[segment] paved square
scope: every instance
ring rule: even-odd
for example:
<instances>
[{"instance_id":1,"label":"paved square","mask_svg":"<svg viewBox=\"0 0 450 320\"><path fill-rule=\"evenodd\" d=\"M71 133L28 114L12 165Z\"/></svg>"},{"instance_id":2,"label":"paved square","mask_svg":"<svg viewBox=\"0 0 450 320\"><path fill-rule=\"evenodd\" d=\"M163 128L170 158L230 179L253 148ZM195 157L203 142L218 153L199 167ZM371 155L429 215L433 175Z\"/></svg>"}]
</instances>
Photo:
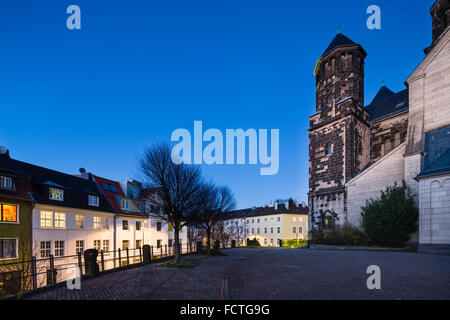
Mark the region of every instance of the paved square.
<instances>
[{"instance_id":1,"label":"paved square","mask_svg":"<svg viewBox=\"0 0 450 320\"><path fill-rule=\"evenodd\" d=\"M191 269L164 268L150 265L108 274L89 280L83 281L81 290L69 290L65 287L54 289L29 297L31 299L250 299L419 299L450 299L450 256L445 256L400 252L348 251L339 251L278 248L274 249L251 249L241 248L225 250L226 256L211 257L201 256L189 256L182 259L200 264ZM378 265L381 269L381 290L368 290L365 282L369 276L366 272L368 265Z\"/></svg>"}]
</instances>

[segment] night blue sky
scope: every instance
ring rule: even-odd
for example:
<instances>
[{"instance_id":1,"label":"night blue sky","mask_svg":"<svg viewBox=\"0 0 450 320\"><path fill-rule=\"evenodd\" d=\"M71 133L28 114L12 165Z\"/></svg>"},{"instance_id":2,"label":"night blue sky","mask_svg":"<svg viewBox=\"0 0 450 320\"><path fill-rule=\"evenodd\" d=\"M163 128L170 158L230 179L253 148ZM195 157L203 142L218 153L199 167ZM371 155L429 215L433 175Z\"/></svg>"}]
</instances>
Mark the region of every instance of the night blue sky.
<instances>
[{"instance_id":1,"label":"night blue sky","mask_svg":"<svg viewBox=\"0 0 450 320\"><path fill-rule=\"evenodd\" d=\"M267 204L272 199L293 197L306 202L308 189L308 117L315 112L315 80L312 72L318 58L336 34L336 25L341 24L342 33L362 45L368 54L366 59L365 102L369 104L384 80L390 89L397 91L404 89L404 82L424 56L423 49L431 44L431 21L429 10L434 1L388 0L366 1L231 0L225 1L96 1L92 0L52 1L2 0L0 4L0 106L1 110L0 143L9 149L13 158L69 173L77 173L80 166L100 176L120 180L136 177L136 159L146 145L159 141L168 141L173 130L180 128L193 129L193 120L202 120L204 128L232 129L239 128L280 128L280 172L273 176L259 176L259 166L205 166L205 173L219 183L229 185L236 195L239 208ZM81 7L82 29L74 31L66 29L66 9L72 3ZM373 3L381 7L382 30L366 29L366 8Z\"/></svg>"}]
</instances>

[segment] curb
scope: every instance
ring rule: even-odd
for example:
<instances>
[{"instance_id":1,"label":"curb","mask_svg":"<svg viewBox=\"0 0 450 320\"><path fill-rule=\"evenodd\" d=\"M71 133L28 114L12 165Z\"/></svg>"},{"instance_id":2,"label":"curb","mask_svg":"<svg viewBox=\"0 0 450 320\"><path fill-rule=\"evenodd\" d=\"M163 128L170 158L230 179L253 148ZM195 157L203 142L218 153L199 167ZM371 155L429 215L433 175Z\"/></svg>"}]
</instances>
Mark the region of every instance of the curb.
<instances>
[{"instance_id":1,"label":"curb","mask_svg":"<svg viewBox=\"0 0 450 320\"><path fill-rule=\"evenodd\" d=\"M352 246L344 246L322 245L315 245L311 244L309 249L312 250L330 250L351 251L385 251L406 252L416 252L416 250L408 248L396 248L374 247Z\"/></svg>"}]
</instances>

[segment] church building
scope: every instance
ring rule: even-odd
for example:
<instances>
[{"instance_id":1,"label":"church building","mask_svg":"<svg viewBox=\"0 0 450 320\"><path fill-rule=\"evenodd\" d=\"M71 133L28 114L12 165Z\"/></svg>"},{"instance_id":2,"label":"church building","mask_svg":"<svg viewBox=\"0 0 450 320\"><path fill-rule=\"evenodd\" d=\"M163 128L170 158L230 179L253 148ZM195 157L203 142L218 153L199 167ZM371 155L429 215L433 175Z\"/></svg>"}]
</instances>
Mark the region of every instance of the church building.
<instances>
[{"instance_id":1,"label":"church building","mask_svg":"<svg viewBox=\"0 0 450 320\"><path fill-rule=\"evenodd\" d=\"M425 49L425 58L408 78L402 91L395 93L383 85L368 106L364 102L364 61L366 53L362 46L339 32L318 60L314 73L316 77L316 113L310 117L309 140L309 192L310 228L326 227L331 224L345 224L360 225L361 208L369 198L377 198L386 186L405 181L410 187L420 210L420 221L419 234L412 238L422 243L450 244L450 40L449 23L450 13L448 0L437 0L430 10L433 22L432 45ZM432 208L430 188L438 188L441 196L435 202L436 209ZM439 184L428 181L433 172L439 176ZM429 217L436 211L434 220Z\"/></svg>"}]
</instances>

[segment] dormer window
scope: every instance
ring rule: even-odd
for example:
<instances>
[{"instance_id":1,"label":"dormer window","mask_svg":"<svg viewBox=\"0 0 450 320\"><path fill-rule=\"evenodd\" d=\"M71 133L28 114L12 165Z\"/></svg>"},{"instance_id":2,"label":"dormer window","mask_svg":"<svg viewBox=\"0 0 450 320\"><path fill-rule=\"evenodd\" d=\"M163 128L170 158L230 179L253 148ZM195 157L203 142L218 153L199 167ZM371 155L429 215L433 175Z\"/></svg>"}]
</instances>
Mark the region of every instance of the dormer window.
<instances>
[{"instance_id":1,"label":"dormer window","mask_svg":"<svg viewBox=\"0 0 450 320\"><path fill-rule=\"evenodd\" d=\"M129 202L128 200L122 199L121 202L121 209L125 210L129 210Z\"/></svg>"},{"instance_id":2,"label":"dormer window","mask_svg":"<svg viewBox=\"0 0 450 320\"><path fill-rule=\"evenodd\" d=\"M0 187L4 189L13 189L13 182L11 178L10 177L6 177L2 176L0 178Z\"/></svg>"},{"instance_id":3,"label":"dormer window","mask_svg":"<svg viewBox=\"0 0 450 320\"><path fill-rule=\"evenodd\" d=\"M94 206L98 207L99 205L99 198L98 196L88 195L88 202L89 206Z\"/></svg>"},{"instance_id":4,"label":"dormer window","mask_svg":"<svg viewBox=\"0 0 450 320\"><path fill-rule=\"evenodd\" d=\"M49 199L53 200L62 201L64 200L64 191L60 189L53 188L49 188Z\"/></svg>"}]
</instances>

